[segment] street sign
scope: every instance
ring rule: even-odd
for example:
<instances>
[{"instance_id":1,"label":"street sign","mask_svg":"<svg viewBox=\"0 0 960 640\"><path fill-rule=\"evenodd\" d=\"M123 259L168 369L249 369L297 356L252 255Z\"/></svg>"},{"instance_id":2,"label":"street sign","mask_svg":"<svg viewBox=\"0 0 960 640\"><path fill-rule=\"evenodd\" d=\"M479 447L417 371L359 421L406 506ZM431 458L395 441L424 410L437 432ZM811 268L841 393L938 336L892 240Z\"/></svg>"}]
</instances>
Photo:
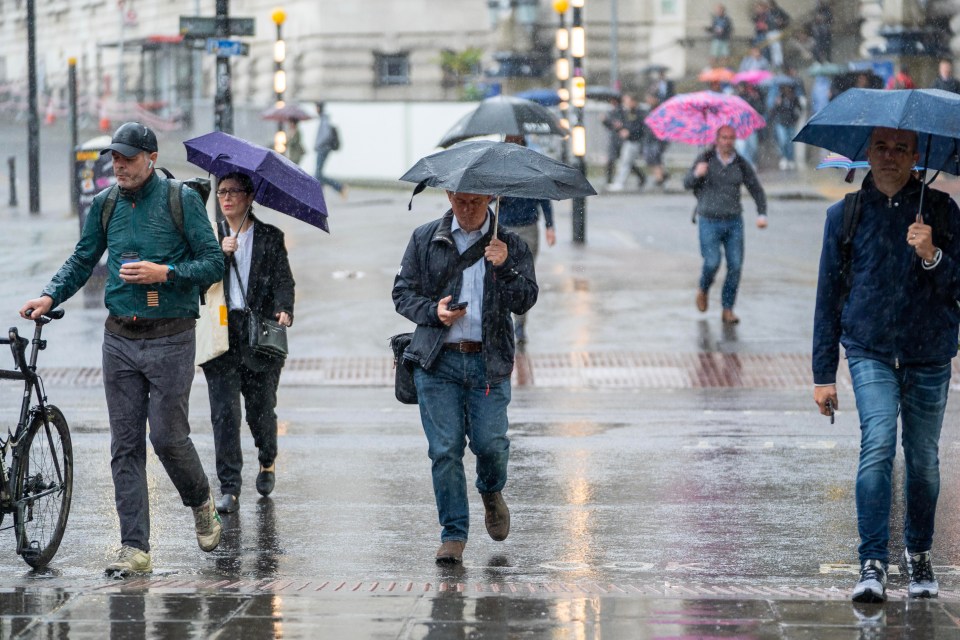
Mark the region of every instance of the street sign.
<instances>
[{"instance_id":1,"label":"street sign","mask_svg":"<svg viewBox=\"0 0 960 640\"><path fill-rule=\"evenodd\" d=\"M207 38L205 49L207 53L211 53L220 56L244 56L249 54L249 46L245 43L236 40L212 38Z\"/></svg>"},{"instance_id":2,"label":"street sign","mask_svg":"<svg viewBox=\"0 0 960 640\"><path fill-rule=\"evenodd\" d=\"M180 16L180 34L188 38L211 38L217 36L217 17ZM228 21L228 36L255 36L255 18L240 18L230 17Z\"/></svg>"}]
</instances>

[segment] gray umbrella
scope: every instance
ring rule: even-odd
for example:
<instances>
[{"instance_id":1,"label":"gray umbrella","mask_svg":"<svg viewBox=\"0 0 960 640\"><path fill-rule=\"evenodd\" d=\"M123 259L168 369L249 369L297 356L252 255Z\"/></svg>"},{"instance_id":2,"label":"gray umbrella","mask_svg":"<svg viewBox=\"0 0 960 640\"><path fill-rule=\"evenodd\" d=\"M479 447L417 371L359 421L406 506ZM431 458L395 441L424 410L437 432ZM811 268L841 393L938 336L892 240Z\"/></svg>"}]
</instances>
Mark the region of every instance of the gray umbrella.
<instances>
[{"instance_id":1,"label":"gray umbrella","mask_svg":"<svg viewBox=\"0 0 960 640\"><path fill-rule=\"evenodd\" d=\"M483 100L476 109L463 117L443 136L438 146L445 148L470 138L487 135L524 135L533 134L566 136L568 131L560 125L558 118L545 107L532 101L512 96L497 96Z\"/></svg>"},{"instance_id":2,"label":"gray umbrella","mask_svg":"<svg viewBox=\"0 0 960 640\"><path fill-rule=\"evenodd\" d=\"M530 149L513 143L485 141L472 141L459 144L449 149L423 157L399 179L417 184L414 195L429 186L456 192L527 198L560 200L597 194L595 190L579 170Z\"/></svg>"}]
</instances>

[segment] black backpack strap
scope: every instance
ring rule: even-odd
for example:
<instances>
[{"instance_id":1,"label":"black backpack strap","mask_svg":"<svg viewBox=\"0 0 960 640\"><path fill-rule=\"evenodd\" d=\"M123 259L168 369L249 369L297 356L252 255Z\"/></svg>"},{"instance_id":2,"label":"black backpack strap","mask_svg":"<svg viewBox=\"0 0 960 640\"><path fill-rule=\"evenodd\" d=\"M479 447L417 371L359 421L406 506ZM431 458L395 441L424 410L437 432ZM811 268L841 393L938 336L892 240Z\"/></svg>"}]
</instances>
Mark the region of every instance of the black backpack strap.
<instances>
[{"instance_id":1,"label":"black backpack strap","mask_svg":"<svg viewBox=\"0 0 960 640\"><path fill-rule=\"evenodd\" d=\"M858 190L857 192L846 194L844 198L841 240L841 268L840 273L842 280L842 294L839 299L839 304L842 306L852 286L852 245L854 236L861 217L861 197L862 191Z\"/></svg>"},{"instance_id":2,"label":"black backpack strap","mask_svg":"<svg viewBox=\"0 0 960 640\"><path fill-rule=\"evenodd\" d=\"M182 236L184 233L184 227L183 204L182 200L183 196L182 192L183 184L181 181L174 179L168 179L168 201L171 218L175 226Z\"/></svg>"},{"instance_id":3,"label":"black backpack strap","mask_svg":"<svg viewBox=\"0 0 960 640\"><path fill-rule=\"evenodd\" d=\"M114 184L110 189L101 210L101 226L104 232L106 232L110 219L114 211L119 195L119 185Z\"/></svg>"}]
</instances>

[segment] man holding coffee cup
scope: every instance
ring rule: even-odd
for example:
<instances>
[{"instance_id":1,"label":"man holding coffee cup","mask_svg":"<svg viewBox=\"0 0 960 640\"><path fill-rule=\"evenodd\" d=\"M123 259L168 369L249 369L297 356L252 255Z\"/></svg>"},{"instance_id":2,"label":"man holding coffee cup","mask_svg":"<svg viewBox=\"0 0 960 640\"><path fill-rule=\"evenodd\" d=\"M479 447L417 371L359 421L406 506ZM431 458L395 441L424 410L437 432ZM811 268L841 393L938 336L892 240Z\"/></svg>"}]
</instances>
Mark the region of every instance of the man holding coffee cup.
<instances>
[{"instance_id":1,"label":"man holding coffee cup","mask_svg":"<svg viewBox=\"0 0 960 640\"><path fill-rule=\"evenodd\" d=\"M103 253L109 250L105 303L109 313L105 325L102 367L111 431L111 464L122 546L117 559L105 568L109 574L151 573L149 534L149 504L146 471L146 424L149 416L151 444L186 506L192 507L198 544L203 551L211 551L219 544L222 528L202 465L189 435L188 400L194 374L195 330L200 292L223 277L224 261L200 196L190 188L176 189L154 171L158 148L155 132L138 122L120 125L103 154L110 153L118 186L103 190L94 200L76 248L38 298L27 301L19 312L24 319L35 319L74 295L87 281ZM169 198L180 196L182 205L182 225L173 220ZM100 215L113 189L118 189L115 206L105 222Z\"/></svg>"}]
</instances>

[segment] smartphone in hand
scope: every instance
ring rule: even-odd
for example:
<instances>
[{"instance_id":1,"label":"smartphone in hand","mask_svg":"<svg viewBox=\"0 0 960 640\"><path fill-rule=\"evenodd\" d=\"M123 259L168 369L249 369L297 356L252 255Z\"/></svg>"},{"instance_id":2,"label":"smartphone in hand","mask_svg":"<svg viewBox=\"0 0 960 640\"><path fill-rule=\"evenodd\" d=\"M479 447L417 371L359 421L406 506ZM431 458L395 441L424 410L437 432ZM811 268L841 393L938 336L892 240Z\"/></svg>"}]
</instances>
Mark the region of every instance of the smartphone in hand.
<instances>
[{"instance_id":1,"label":"smartphone in hand","mask_svg":"<svg viewBox=\"0 0 960 640\"><path fill-rule=\"evenodd\" d=\"M468 302L464 301L462 302L452 302L447 305L447 311L455 311L467 308Z\"/></svg>"},{"instance_id":2,"label":"smartphone in hand","mask_svg":"<svg viewBox=\"0 0 960 640\"><path fill-rule=\"evenodd\" d=\"M835 424L835 413L834 409L832 405L832 401L828 399L826 402L826 407L829 414L831 424Z\"/></svg>"}]
</instances>

